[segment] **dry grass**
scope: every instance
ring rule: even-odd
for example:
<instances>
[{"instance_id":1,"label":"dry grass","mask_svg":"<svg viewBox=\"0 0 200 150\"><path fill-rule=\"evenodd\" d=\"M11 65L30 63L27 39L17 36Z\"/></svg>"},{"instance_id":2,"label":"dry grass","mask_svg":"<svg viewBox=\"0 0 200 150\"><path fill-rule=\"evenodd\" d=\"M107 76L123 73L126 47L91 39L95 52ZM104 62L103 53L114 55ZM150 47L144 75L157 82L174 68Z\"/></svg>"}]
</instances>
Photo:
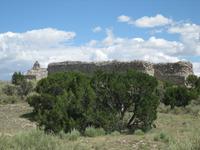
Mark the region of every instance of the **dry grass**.
<instances>
[{"instance_id":1,"label":"dry grass","mask_svg":"<svg viewBox=\"0 0 200 150\"><path fill-rule=\"evenodd\" d=\"M3 134L13 135L14 134L17 132L24 131L31 129L36 128L36 124L23 117L24 114L28 114L29 113L32 111L32 107L31 109L28 104L24 102L25 103L8 104L4 105L0 105L0 133Z\"/></svg>"}]
</instances>

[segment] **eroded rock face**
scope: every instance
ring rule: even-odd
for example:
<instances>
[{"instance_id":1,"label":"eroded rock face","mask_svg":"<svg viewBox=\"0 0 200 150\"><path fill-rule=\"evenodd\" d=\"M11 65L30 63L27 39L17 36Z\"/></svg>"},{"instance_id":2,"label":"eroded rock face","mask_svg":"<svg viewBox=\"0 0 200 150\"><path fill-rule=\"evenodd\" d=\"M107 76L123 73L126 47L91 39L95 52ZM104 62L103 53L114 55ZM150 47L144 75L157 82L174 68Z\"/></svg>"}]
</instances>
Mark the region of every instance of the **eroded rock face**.
<instances>
[{"instance_id":1,"label":"eroded rock face","mask_svg":"<svg viewBox=\"0 0 200 150\"><path fill-rule=\"evenodd\" d=\"M189 62L166 63L164 63L155 64L145 61L137 61L123 62L115 61L95 62L90 62L70 61L65 61L67 62L52 63L48 65L48 74L59 72L75 71L87 73L91 73L97 70L112 71L116 71L123 72L131 69L143 72L156 77L157 79L161 80L165 80L179 84L184 84L185 80L188 75L193 74L193 68L191 63Z\"/></svg>"}]
</instances>

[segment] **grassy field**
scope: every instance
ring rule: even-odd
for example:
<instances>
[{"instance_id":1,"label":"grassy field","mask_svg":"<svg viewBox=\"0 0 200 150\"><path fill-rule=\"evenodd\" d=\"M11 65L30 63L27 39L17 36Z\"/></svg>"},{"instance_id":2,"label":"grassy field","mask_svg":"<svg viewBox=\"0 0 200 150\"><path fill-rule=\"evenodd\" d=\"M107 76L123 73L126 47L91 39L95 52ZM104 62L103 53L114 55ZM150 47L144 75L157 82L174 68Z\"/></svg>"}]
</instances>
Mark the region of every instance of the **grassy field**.
<instances>
[{"instance_id":1,"label":"grassy field","mask_svg":"<svg viewBox=\"0 0 200 150\"><path fill-rule=\"evenodd\" d=\"M199 130L200 120L200 116L196 115L186 114L182 113L178 114L168 113L158 113L158 118L156 121L156 127L149 132L145 134L139 131L132 135L115 134L95 137L83 137L79 136L77 140L70 140L67 138L61 138L57 136L49 135L44 134L43 132L36 129L36 124L28 120L26 117L32 110L26 102L22 103L1 105L0 106L0 134L1 132L0 140L0 149L32 149L62 149L85 150L89 149L100 150L130 150L134 149L138 150L143 149L151 150L166 149L178 149L177 146L180 142L185 144L184 148L186 149L190 146L191 142L189 137L193 137L196 135L200 135ZM187 141L187 144L183 143Z\"/></svg>"}]
</instances>

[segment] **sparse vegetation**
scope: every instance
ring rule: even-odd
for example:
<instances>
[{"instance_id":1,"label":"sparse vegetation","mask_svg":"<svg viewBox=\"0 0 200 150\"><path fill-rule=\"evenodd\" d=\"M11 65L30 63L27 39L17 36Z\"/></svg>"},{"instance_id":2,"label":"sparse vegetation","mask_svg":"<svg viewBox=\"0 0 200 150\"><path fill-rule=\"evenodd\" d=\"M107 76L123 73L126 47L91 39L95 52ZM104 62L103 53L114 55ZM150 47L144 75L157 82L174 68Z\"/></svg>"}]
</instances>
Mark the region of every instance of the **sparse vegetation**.
<instances>
[{"instance_id":1,"label":"sparse vegetation","mask_svg":"<svg viewBox=\"0 0 200 150\"><path fill-rule=\"evenodd\" d=\"M31 108L27 109L29 112L22 110L28 106L19 107L19 112L14 108L22 105L23 103L4 105L0 106L0 111L6 115L0 117L0 149L4 150L25 149L35 150L36 149L55 149L63 150L67 148L70 150L97 149L120 149L127 150L131 148L138 149L188 150L196 150L200 149L199 131L200 117L200 102L197 83L198 77L191 77L191 81L186 84L191 85L186 87L169 84L162 86L156 89L157 85L157 81L142 74L133 72L121 73L118 74L114 73L99 72L89 76L78 73L74 73L66 74L62 73L51 76L46 79L41 80L38 84L34 93L27 92L25 97L29 94L29 103L34 107L34 111L37 115L32 118L33 114L29 115ZM0 84L1 97L6 96L5 102L13 103L19 100L20 96L17 89L20 85L15 85L5 82ZM135 113L137 113L136 121L140 117L145 120L140 122L138 125L126 128L128 123ZM46 127L51 130L47 133L42 130L35 129L35 125L25 119L35 119L41 124L40 128ZM148 128L148 119L155 128L149 132L138 126L141 123L146 123ZM155 94L159 96L162 102L167 97L174 100L167 106L162 103L158 107L158 100ZM148 117L147 122L145 116L150 113L154 114ZM156 115L158 109L158 117L155 122ZM137 111L135 104L140 108ZM18 119L12 118L10 116L18 117ZM123 107L127 111L121 110ZM20 115L15 115L18 113L23 113ZM18 126L15 130L13 126ZM24 129L29 130L24 133ZM18 134L17 131L23 131ZM52 131L58 134L52 134ZM139 91L135 90L140 87ZM142 93L142 96L137 93ZM134 76L134 79L130 78ZM138 81L144 81L139 83ZM154 121L153 125L151 121ZM128 130L131 132L126 132Z\"/></svg>"},{"instance_id":2,"label":"sparse vegetation","mask_svg":"<svg viewBox=\"0 0 200 150\"><path fill-rule=\"evenodd\" d=\"M137 135L144 135L145 133L141 130L139 129L135 131L134 134Z\"/></svg>"},{"instance_id":3,"label":"sparse vegetation","mask_svg":"<svg viewBox=\"0 0 200 150\"><path fill-rule=\"evenodd\" d=\"M44 145L49 141L51 142L48 147L49 149L53 148L57 149L62 150L66 149L66 146L69 150L80 149L112 149L110 148L117 149L127 150L131 148L135 149L139 149L144 148L149 150L156 149L168 150L170 146L170 149L181 150L182 146L189 150L193 150L191 145L198 147L198 142L195 144L198 138L199 132L198 128L199 128L200 121L199 117L186 112L178 114L174 114L170 112L166 113L158 113L158 119L155 121L156 127L149 132L143 134L143 135L119 133L118 131L109 134L98 136L93 137L81 136L77 136L80 134L72 134L74 138L70 138L69 133L63 132L63 136L51 134L47 134L42 131L35 131L35 126L32 126L30 121L24 119L22 114L29 114L31 111L27 104L23 103L24 104L19 103L15 104L2 105L0 108L1 114L5 112L5 116L0 116L0 130L1 134L0 143L4 143L4 145L1 145L2 150L9 150L12 145L20 147L16 137L20 137L22 145L26 145L26 147L28 143L32 146L27 148L32 149L36 149L40 143L35 142L31 143L31 139L36 139L36 141L40 140L42 135ZM51 145L51 143L56 143L56 147ZM153 139L158 136L158 140ZM29 136L36 136L33 138L27 136ZM41 132L38 134L33 132ZM75 132L77 133L77 129ZM136 129L136 133L138 132ZM15 114L18 113L18 115ZM50 141L53 140L53 142Z\"/></svg>"},{"instance_id":4,"label":"sparse vegetation","mask_svg":"<svg viewBox=\"0 0 200 150\"><path fill-rule=\"evenodd\" d=\"M0 84L0 104L7 104L19 102L25 100L26 100L27 96L33 91L35 84L33 82L29 81L26 80L24 76L20 73L14 73L12 78L12 83L8 82L5 82L1 81Z\"/></svg>"},{"instance_id":5,"label":"sparse vegetation","mask_svg":"<svg viewBox=\"0 0 200 150\"><path fill-rule=\"evenodd\" d=\"M15 93L17 92L15 86L8 82L5 82L1 81L0 84L0 104L6 104L10 103L9 104L18 102L19 100L20 102L20 97Z\"/></svg>"},{"instance_id":6,"label":"sparse vegetation","mask_svg":"<svg viewBox=\"0 0 200 150\"><path fill-rule=\"evenodd\" d=\"M57 141L58 141L57 138L51 135L44 134L42 131L38 130L34 130L32 131L27 132L23 133L20 133L12 137L4 136L0 136L0 149L3 150L39 150L59 150L61 147Z\"/></svg>"},{"instance_id":7,"label":"sparse vegetation","mask_svg":"<svg viewBox=\"0 0 200 150\"><path fill-rule=\"evenodd\" d=\"M170 138L166 133L162 132L160 132L160 133L154 136L154 141L162 141L168 143L170 139Z\"/></svg>"},{"instance_id":8,"label":"sparse vegetation","mask_svg":"<svg viewBox=\"0 0 200 150\"><path fill-rule=\"evenodd\" d=\"M91 126L89 128L88 126L85 130L84 135L89 137L93 137L105 135L105 130L102 128L95 128Z\"/></svg>"},{"instance_id":9,"label":"sparse vegetation","mask_svg":"<svg viewBox=\"0 0 200 150\"><path fill-rule=\"evenodd\" d=\"M66 139L72 141L76 141L80 136L81 135L79 131L75 129L74 129L68 133L63 132L65 131L60 131L59 134L58 134L61 139Z\"/></svg>"}]
</instances>

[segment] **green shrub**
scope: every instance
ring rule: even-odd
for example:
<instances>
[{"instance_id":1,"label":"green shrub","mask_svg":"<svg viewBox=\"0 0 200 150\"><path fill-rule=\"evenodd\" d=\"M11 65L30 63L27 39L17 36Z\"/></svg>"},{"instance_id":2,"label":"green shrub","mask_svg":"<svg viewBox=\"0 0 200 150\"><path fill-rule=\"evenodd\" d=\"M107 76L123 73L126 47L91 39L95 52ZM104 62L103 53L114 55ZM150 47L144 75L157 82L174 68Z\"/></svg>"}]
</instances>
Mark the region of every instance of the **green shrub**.
<instances>
[{"instance_id":1,"label":"green shrub","mask_svg":"<svg viewBox=\"0 0 200 150\"><path fill-rule=\"evenodd\" d=\"M195 75L189 75L186 80L187 87L188 85L190 89L191 88L195 94L200 95L200 77L198 77Z\"/></svg>"},{"instance_id":2,"label":"green shrub","mask_svg":"<svg viewBox=\"0 0 200 150\"><path fill-rule=\"evenodd\" d=\"M144 135L144 132L142 130L138 129L133 133L136 135Z\"/></svg>"},{"instance_id":3,"label":"green shrub","mask_svg":"<svg viewBox=\"0 0 200 150\"><path fill-rule=\"evenodd\" d=\"M16 85L20 85L22 81L26 80L25 79L25 76L20 72L15 72L12 76L12 81L11 79L12 83L12 84Z\"/></svg>"},{"instance_id":4,"label":"green shrub","mask_svg":"<svg viewBox=\"0 0 200 150\"><path fill-rule=\"evenodd\" d=\"M172 109L176 106L178 106L176 107L184 106L184 107L189 104L192 99L194 98L192 92L189 91L186 87L180 86L171 86L173 87L168 87L165 92L164 95L163 101L165 105L170 105Z\"/></svg>"},{"instance_id":5,"label":"green shrub","mask_svg":"<svg viewBox=\"0 0 200 150\"><path fill-rule=\"evenodd\" d=\"M10 96L4 95L0 95L0 104L12 104L20 101L20 98L17 96Z\"/></svg>"},{"instance_id":6,"label":"green shrub","mask_svg":"<svg viewBox=\"0 0 200 150\"><path fill-rule=\"evenodd\" d=\"M88 126L85 130L84 135L89 137L93 137L105 135L105 132L103 128L95 128L91 126L89 128Z\"/></svg>"},{"instance_id":7,"label":"green shrub","mask_svg":"<svg viewBox=\"0 0 200 150\"><path fill-rule=\"evenodd\" d=\"M58 134L58 135L61 139L65 139L67 136L67 135L62 129Z\"/></svg>"},{"instance_id":8,"label":"green shrub","mask_svg":"<svg viewBox=\"0 0 200 150\"><path fill-rule=\"evenodd\" d=\"M118 131L114 131L110 134L113 136L119 136L120 134L120 132Z\"/></svg>"},{"instance_id":9,"label":"green shrub","mask_svg":"<svg viewBox=\"0 0 200 150\"><path fill-rule=\"evenodd\" d=\"M6 84L2 89L3 93L9 96L12 96L17 94L17 87L13 85L10 84Z\"/></svg>"},{"instance_id":10,"label":"green shrub","mask_svg":"<svg viewBox=\"0 0 200 150\"><path fill-rule=\"evenodd\" d=\"M80 136L80 132L78 130L74 129L69 133L68 132L66 136L67 138L68 139L72 141L76 141Z\"/></svg>"},{"instance_id":11,"label":"green shrub","mask_svg":"<svg viewBox=\"0 0 200 150\"><path fill-rule=\"evenodd\" d=\"M33 91L33 86L32 82L24 80L22 81L21 81L17 89L17 91L18 95L22 97L22 99L25 95L25 97L30 93Z\"/></svg>"},{"instance_id":12,"label":"green shrub","mask_svg":"<svg viewBox=\"0 0 200 150\"><path fill-rule=\"evenodd\" d=\"M160 133L155 135L154 137L154 141L161 141L167 143L170 141L170 138L166 133L162 132Z\"/></svg>"},{"instance_id":13,"label":"green shrub","mask_svg":"<svg viewBox=\"0 0 200 150\"><path fill-rule=\"evenodd\" d=\"M160 137L159 139L159 135L155 135L154 137L154 141L159 141Z\"/></svg>"}]
</instances>

